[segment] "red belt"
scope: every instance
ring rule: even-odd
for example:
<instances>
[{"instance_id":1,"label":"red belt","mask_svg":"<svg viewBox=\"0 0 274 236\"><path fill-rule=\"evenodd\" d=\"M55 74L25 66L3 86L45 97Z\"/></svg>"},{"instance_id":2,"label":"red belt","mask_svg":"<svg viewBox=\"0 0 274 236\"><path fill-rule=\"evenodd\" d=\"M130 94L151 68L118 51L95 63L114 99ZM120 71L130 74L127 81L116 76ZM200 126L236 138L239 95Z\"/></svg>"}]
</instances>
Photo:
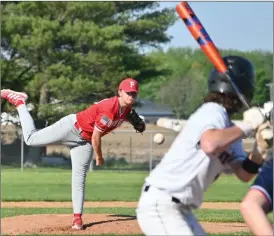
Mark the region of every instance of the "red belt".
<instances>
[{"instance_id":1,"label":"red belt","mask_svg":"<svg viewBox=\"0 0 274 236\"><path fill-rule=\"evenodd\" d=\"M74 122L76 123L74 124L76 129L77 129L81 134L82 130L79 125L78 122Z\"/></svg>"},{"instance_id":2,"label":"red belt","mask_svg":"<svg viewBox=\"0 0 274 236\"><path fill-rule=\"evenodd\" d=\"M79 126L78 122L75 122L74 127L75 125L75 127L81 136L83 138L88 141L92 140L91 139L91 137L90 133L83 131L81 127Z\"/></svg>"}]
</instances>

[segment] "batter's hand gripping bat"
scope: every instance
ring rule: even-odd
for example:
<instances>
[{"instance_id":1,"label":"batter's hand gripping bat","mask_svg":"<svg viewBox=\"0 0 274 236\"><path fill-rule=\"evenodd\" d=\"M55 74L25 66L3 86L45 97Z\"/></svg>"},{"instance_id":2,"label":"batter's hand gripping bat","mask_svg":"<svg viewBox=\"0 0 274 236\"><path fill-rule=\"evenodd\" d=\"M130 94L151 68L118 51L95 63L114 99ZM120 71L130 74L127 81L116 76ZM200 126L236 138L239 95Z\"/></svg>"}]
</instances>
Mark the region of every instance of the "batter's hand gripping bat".
<instances>
[{"instance_id":1,"label":"batter's hand gripping bat","mask_svg":"<svg viewBox=\"0 0 274 236\"><path fill-rule=\"evenodd\" d=\"M240 100L246 108L247 109L249 109L249 106L245 98L240 91L236 85L235 85L230 76L228 69L221 56L220 53L213 42L203 26L196 15L187 2L182 2L176 6L176 10L179 15L182 19L193 36L199 44L201 48L206 55L219 72L223 73L227 79L231 84L237 95Z\"/></svg>"}]
</instances>

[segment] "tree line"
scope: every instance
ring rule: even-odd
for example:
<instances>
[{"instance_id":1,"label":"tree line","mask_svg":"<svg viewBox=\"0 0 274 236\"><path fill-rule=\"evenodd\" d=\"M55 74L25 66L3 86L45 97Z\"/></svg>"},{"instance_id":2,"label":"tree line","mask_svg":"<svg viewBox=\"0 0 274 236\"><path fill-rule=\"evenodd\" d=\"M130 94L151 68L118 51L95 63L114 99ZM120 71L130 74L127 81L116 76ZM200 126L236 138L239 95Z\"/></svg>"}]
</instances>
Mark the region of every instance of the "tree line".
<instances>
[{"instance_id":1,"label":"tree line","mask_svg":"<svg viewBox=\"0 0 274 236\"><path fill-rule=\"evenodd\" d=\"M2 87L27 92L33 105L32 114L35 119L40 119L52 123L64 115L76 112L103 98L113 96L121 79L128 77L133 77L140 82L141 93L139 97L170 105L178 118L187 118L192 111L200 104L207 91L207 79L212 66L201 50L188 48L170 48L166 52L161 49L162 45L170 41L171 37L167 33L167 29L174 24L177 19L174 9L164 8L160 10L158 2L1 2L1 77ZM254 63L256 70L256 89L253 103L261 105L269 99L269 91L265 84L272 81L273 65L273 53L260 51L243 52L231 50L221 50L222 55L232 54L245 56ZM13 111L14 108L10 107L5 101L1 101L2 111ZM150 49L154 49L149 53L145 53Z\"/></svg>"},{"instance_id":2,"label":"tree line","mask_svg":"<svg viewBox=\"0 0 274 236\"><path fill-rule=\"evenodd\" d=\"M160 44L168 42L171 38L165 32L176 20L174 9L159 9L159 3L155 2L64 2L1 2L1 66L2 88L9 88L28 92L30 99L34 106L31 114L38 119L46 119L51 123L65 114L78 111L86 107L95 101L113 95L121 79L131 76L141 82L154 76L163 74L162 70L156 70L156 61L146 56L143 51L148 48L157 48ZM2 103L3 109L8 109L7 104Z\"/></svg>"},{"instance_id":3,"label":"tree line","mask_svg":"<svg viewBox=\"0 0 274 236\"><path fill-rule=\"evenodd\" d=\"M156 50L147 56L158 60L158 69L167 71L166 75L160 75L143 83L141 87L141 96L161 103L168 104L172 107L177 118L187 119L192 112L202 103L204 97L208 91L207 88L207 80L213 67L211 63L200 49L182 48L170 48L165 52L162 50ZM268 85L273 82L273 53L271 52L256 50L245 52L234 50L220 50L221 56L236 55L245 57L253 63L255 71L255 93L252 101L252 105L262 106L266 102L270 100L270 89ZM239 117L240 113L235 116Z\"/></svg>"}]
</instances>

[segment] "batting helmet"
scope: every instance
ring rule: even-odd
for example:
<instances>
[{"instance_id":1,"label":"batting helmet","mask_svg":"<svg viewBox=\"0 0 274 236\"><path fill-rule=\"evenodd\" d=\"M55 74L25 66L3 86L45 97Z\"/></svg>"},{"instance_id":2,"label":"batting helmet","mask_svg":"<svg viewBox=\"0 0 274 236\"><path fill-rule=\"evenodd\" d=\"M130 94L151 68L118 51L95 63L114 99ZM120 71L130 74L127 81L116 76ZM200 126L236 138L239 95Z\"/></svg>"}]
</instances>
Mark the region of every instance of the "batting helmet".
<instances>
[{"instance_id":1,"label":"batting helmet","mask_svg":"<svg viewBox=\"0 0 274 236\"><path fill-rule=\"evenodd\" d=\"M231 76L231 78L234 83L245 97L248 103L252 100L255 87L255 83L254 80L255 76L255 72L252 63L247 59L243 57L237 56L227 56L223 57L224 61L228 68ZM218 72L216 68L213 69L208 80L208 86L209 92L217 92L224 93L237 94L236 93L231 84L222 73Z\"/></svg>"}]
</instances>

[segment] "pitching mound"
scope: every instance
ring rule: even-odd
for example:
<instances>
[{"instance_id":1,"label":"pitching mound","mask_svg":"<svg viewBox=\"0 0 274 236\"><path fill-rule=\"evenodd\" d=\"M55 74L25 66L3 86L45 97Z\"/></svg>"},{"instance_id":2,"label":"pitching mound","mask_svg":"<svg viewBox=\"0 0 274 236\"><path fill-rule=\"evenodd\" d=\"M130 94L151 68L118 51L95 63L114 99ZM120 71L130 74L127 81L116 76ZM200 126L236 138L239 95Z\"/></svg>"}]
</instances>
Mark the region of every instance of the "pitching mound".
<instances>
[{"instance_id":1,"label":"pitching mound","mask_svg":"<svg viewBox=\"0 0 274 236\"><path fill-rule=\"evenodd\" d=\"M44 214L40 215L25 215L5 218L0 220L2 221L1 228L2 234L16 235L21 234L70 234L81 234L85 235L100 234L123 234L127 235L134 234L142 234L137 222L136 217L126 215L100 214L85 214L83 219L86 224L85 226L85 230L79 231L71 229L70 223L72 220L72 215L64 214ZM206 232L211 233L220 233L243 232L248 232L248 229L245 224L239 223L229 223L201 222Z\"/></svg>"},{"instance_id":2,"label":"pitching mound","mask_svg":"<svg viewBox=\"0 0 274 236\"><path fill-rule=\"evenodd\" d=\"M72 202L54 202L33 201L29 202L2 202L1 205L2 208L56 208L72 208ZM138 203L139 202L134 202L112 201L105 201L101 202L95 201L91 202L87 201L85 202L84 203L84 207L94 208L101 207L117 207L136 208ZM239 203L237 202L203 202L201 208L204 209L230 209L239 210Z\"/></svg>"}]
</instances>

